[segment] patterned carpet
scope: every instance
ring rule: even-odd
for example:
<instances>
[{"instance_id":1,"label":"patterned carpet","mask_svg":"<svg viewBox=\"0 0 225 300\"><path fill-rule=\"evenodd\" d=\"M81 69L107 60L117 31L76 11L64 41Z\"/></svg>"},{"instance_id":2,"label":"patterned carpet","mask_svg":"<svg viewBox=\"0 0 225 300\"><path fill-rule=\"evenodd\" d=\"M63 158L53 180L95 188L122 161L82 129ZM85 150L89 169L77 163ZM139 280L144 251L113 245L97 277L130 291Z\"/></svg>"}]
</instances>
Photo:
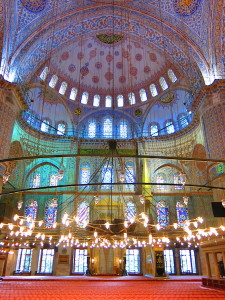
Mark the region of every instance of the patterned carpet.
<instances>
[{"instance_id":1,"label":"patterned carpet","mask_svg":"<svg viewBox=\"0 0 225 300\"><path fill-rule=\"evenodd\" d=\"M78 300L148 300L204 300L225 299L225 291L215 290L200 287L201 283L197 281L148 281L144 280L117 281L110 280L104 281L83 281L77 280L71 281L56 280L58 281L38 280L28 281L19 280L15 281L4 281L0 282L0 300L16 300L20 299L29 300L67 300L71 299Z\"/></svg>"}]
</instances>

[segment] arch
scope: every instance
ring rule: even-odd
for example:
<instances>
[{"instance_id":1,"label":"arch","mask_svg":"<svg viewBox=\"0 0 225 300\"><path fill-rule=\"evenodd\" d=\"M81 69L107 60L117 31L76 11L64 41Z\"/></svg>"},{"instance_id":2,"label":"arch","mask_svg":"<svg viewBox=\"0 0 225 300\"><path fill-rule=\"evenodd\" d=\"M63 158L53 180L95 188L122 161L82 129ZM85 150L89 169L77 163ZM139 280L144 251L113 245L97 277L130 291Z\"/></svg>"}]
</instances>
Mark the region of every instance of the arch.
<instances>
[{"instance_id":1,"label":"arch","mask_svg":"<svg viewBox=\"0 0 225 300\"><path fill-rule=\"evenodd\" d=\"M150 84L150 86L149 86L152 97L156 97L158 94L158 92L155 84Z\"/></svg>"},{"instance_id":2,"label":"arch","mask_svg":"<svg viewBox=\"0 0 225 300\"><path fill-rule=\"evenodd\" d=\"M131 93L128 93L128 97L130 105L134 105L136 103L135 94L133 92L129 92Z\"/></svg>"},{"instance_id":3,"label":"arch","mask_svg":"<svg viewBox=\"0 0 225 300\"><path fill-rule=\"evenodd\" d=\"M168 134L172 134L176 131L175 130L174 124L172 120L167 120L165 124L166 133Z\"/></svg>"},{"instance_id":4,"label":"arch","mask_svg":"<svg viewBox=\"0 0 225 300\"><path fill-rule=\"evenodd\" d=\"M48 133L50 128L50 121L48 119L44 119L41 123L41 125L40 130L45 133Z\"/></svg>"},{"instance_id":5,"label":"arch","mask_svg":"<svg viewBox=\"0 0 225 300\"><path fill-rule=\"evenodd\" d=\"M63 81L65 82L62 82L59 90L59 94L64 95L66 91L68 85L67 82Z\"/></svg>"},{"instance_id":6,"label":"arch","mask_svg":"<svg viewBox=\"0 0 225 300\"><path fill-rule=\"evenodd\" d=\"M117 95L117 106L119 107L123 107L124 105L124 99L123 95L119 94L121 95Z\"/></svg>"},{"instance_id":7,"label":"arch","mask_svg":"<svg viewBox=\"0 0 225 300\"><path fill-rule=\"evenodd\" d=\"M145 89L140 89L139 93L140 95L141 102L144 102L148 100L147 94Z\"/></svg>"},{"instance_id":8,"label":"arch","mask_svg":"<svg viewBox=\"0 0 225 300\"><path fill-rule=\"evenodd\" d=\"M50 172L49 177L49 186L58 186L58 179L59 181L58 176L58 172Z\"/></svg>"},{"instance_id":9,"label":"arch","mask_svg":"<svg viewBox=\"0 0 225 300\"><path fill-rule=\"evenodd\" d=\"M95 107L99 107L100 103L100 95L94 95L93 102L93 106Z\"/></svg>"},{"instance_id":10,"label":"arch","mask_svg":"<svg viewBox=\"0 0 225 300\"><path fill-rule=\"evenodd\" d=\"M169 78L173 84L174 83L177 81L177 78L173 70L172 69L168 69L167 73Z\"/></svg>"},{"instance_id":11,"label":"arch","mask_svg":"<svg viewBox=\"0 0 225 300\"><path fill-rule=\"evenodd\" d=\"M81 98L81 103L83 104L87 104L88 102L89 93L87 92L83 92Z\"/></svg>"},{"instance_id":12,"label":"arch","mask_svg":"<svg viewBox=\"0 0 225 300\"><path fill-rule=\"evenodd\" d=\"M108 95L106 95L105 100L105 107L108 108L112 107L112 96Z\"/></svg>"},{"instance_id":13,"label":"arch","mask_svg":"<svg viewBox=\"0 0 225 300\"><path fill-rule=\"evenodd\" d=\"M71 90L69 98L70 100L75 101L76 100L77 92L78 92L77 88L73 87Z\"/></svg>"},{"instance_id":14,"label":"arch","mask_svg":"<svg viewBox=\"0 0 225 300\"><path fill-rule=\"evenodd\" d=\"M168 85L164 77L160 77L159 80L160 85L163 91L167 89L168 89Z\"/></svg>"},{"instance_id":15,"label":"arch","mask_svg":"<svg viewBox=\"0 0 225 300\"><path fill-rule=\"evenodd\" d=\"M46 66L45 66L41 73L39 77L40 77L41 80L45 81L49 72L49 68Z\"/></svg>"},{"instance_id":16,"label":"arch","mask_svg":"<svg viewBox=\"0 0 225 300\"><path fill-rule=\"evenodd\" d=\"M64 121L62 121L58 123L57 126L57 132L56 130L57 135L65 135L66 129L66 125Z\"/></svg>"},{"instance_id":17,"label":"arch","mask_svg":"<svg viewBox=\"0 0 225 300\"><path fill-rule=\"evenodd\" d=\"M148 135L151 137L155 137L159 135L159 125L157 123L153 122L154 123L150 123L149 126L149 130Z\"/></svg>"}]
</instances>

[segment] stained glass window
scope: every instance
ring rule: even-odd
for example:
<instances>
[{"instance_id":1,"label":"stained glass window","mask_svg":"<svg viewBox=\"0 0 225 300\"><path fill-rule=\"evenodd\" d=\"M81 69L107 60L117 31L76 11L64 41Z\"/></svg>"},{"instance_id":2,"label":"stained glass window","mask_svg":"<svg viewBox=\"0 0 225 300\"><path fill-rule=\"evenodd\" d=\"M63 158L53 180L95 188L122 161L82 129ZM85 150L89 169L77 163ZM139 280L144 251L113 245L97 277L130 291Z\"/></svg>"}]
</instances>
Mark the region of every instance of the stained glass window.
<instances>
[{"instance_id":1,"label":"stained glass window","mask_svg":"<svg viewBox=\"0 0 225 300\"><path fill-rule=\"evenodd\" d=\"M136 101L135 96L136 95L132 92L128 94L128 97L130 105L134 105Z\"/></svg>"},{"instance_id":2,"label":"stained glass window","mask_svg":"<svg viewBox=\"0 0 225 300\"><path fill-rule=\"evenodd\" d=\"M136 206L134 202L130 201L126 203L125 210L125 216L127 221L129 221L134 218L136 217Z\"/></svg>"},{"instance_id":3,"label":"stained glass window","mask_svg":"<svg viewBox=\"0 0 225 300\"><path fill-rule=\"evenodd\" d=\"M177 202L176 206L177 218L178 225L181 227L184 221L187 220L188 220L188 209L187 205L186 205L182 202Z\"/></svg>"},{"instance_id":4,"label":"stained glass window","mask_svg":"<svg viewBox=\"0 0 225 300\"><path fill-rule=\"evenodd\" d=\"M147 94L145 90L146 89L141 89L139 92L141 101L144 102L148 100L147 98Z\"/></svg>"},{"instance_id":5,"label":"stained glass window","mask_svg":"<svg viewBox=\"0 0 225 300\"><path fill-rule=\"evenodd\" d=\"M139 274L140 272L140 250L138 249L126 249L126 269L129 275L130 274Z\"/></svg>"},{"instance_id":6,"label":"stained glass window","mask_svg":"<svg viewBox=\"0 0 225 300\"><path fill-rule=\"evenodd\" d=\"M94 95L93 104L94 107L99 107L100 103L100 96L98 95Z\"/></svg>"},{"instance_id":7,"label":"stained glass window","mask_svg":"<svg viewBox=\"0 0 225 300\"><path fill-rule=\"evenodd\" d=\"M33 173L31 177L30 187L33 188L38 188L40 187L41 175L40 173Z\"/></svg>"},{"instance_id":8,"label":"stained glass window","mask_svg":"<svg viewBox=\"0 0 225 300\"><path fill-rule=\"evenodd\" d=\"M41 130L42 132L46 132L46 134L49 130L49 126L50 122L47 120L43 120L41 124Z\"/></svg>"},{"instance_id":9,"label":"stained glass window","mask_svg":"<svg viewBox=\"0 0 225 300\"><path fill-rule=\"evenodd\" d=\"M49 72L49 68L46 66L43 70L40 75L40 79L44 81L46 78Z\"/></svg>"},{"instance_id":10,"label":"stained glass window","mask_svg":"<svg viewBox=\"0 0 225 300\"><path fill-rule=\"evenodd\" d=\"M158 175L157 173L156 181L158 185L157 184L157 189L160 190L164 190L165 188L164 184L163 186L162 184L166 182L166 175L163 173L159 173Z\"/></svg>"},{"instance_id":11,"label":"stained glass window","mask_svg":"<svg viewBox=\"0 0 225 300\"><path fill-rule=\"evenodd\" d=\"M66 126L64 123L59 123L57 126L57 134L60 135L64 135L65 134Z\"/></svg>"},{"instance_id":12,"label":"stained glass window","mask_svg":"<svg viewBox=\"0 0 225 300\"><path fill-rule=\"evenodd\" d=\"M151 84L150 87L150 91L152 95L152 97L154 97L158 95L157 88L156 90L156 85L155 84Z\"/></svg>"},{"instance_id":13,"label":"stained glass window","mask_svg":"<svg viewBox=\"0 0 225 300\"><path fill-rule=\"evenodd\" d=\"M168 71L168 75L172 83L176 82L177 80L177 78L172 69L169 69Z\"/></svg>"},{"instance_id":14,"label":"stained glass window","mask_svg":"<svg viewBox=\"0 0 225 300\"><path fill-rule=\"evenodd\" d=\"M32 253L32 249L19 249L18 252L16 268L16 272L30 272L31 270L31 265Z\"/></svg>"},{"instance_id":15,"label":"stained glass window","mask_svg":"<svg viewBox=\"0 0 225 300\"><path fill-rule=\"evenodd\" d=\"M167 121L166 124L166 130L168 134L171 134L175 132L174 126L172 121Z\"/></svg>"},{"instance_id":16,"label":"stained glass window","mask_svg":"<svg viewBox=\"0 0 225 300\"><path fill-rule=\"evenodd\" d=\"M135 185L134 187L135 180L134 165L132 162L128 162L127 164L126 162L125 169L125 181L127 184L126 183L126 188L130 189L134 189Z\"/></svg>"},{"instance_id":17,"label":"stained glass window","mask_svg":"<svg viewBox=\"0 0 225 300\"><path fill-rule=\"evenodd\" d=\"M168 85L164 77L160 77L159 82L163 90L164 90L168 89Z\"/></svg>"},{"instance_id":18,"label":"stained glass window","mask_svg":"<svg viewBox=\"0 0 225 300\"><path fill-rule=\"evenodd\" d=\"M87 104L88 100L88 96L89 96L88 92L83 92L81 99L81 103L83 104Z\"/></svg>"},{"instance_id":19,"label":"stained glass window","mask_svg":"<svg viewBox=\"0 0 225 300\"><path fill-rule=\"evenodd\" d=\"M77 90L74 86L71 90L70 97L69 95L70 100L71 100L75 101L77 94Z\"/></svg>"},{"instance_id":20,"label":"stained glass window","mask_svg":"<svg viewBox=\"0 0 225 300\"><path fill-rule=\"evenodd\" d=\"M88 129L88 137L91 138L95 138L96 134L96 120L91 120L90 122L89 120Z\"/></svg>"},{"instance_id":21,"label":"stained glass window","mask_svg":"<svg viewBox=\"0 0 225 300\"><path fill-rule=\"evenodd\" d=\"M52 89L53 88L56 86L58 80L58 76L57 75L53 75L49 83L49 85Z\"/></svg>"},{"instance_id":22,"label":"stained glass window","mask_svg":"<svg viewBox=\"0 0 225 300\"><path fill-rule=\"evenodd\" d=\"M108 95L107 95L105 99L105 107L108 107L106 108L112 107L112 96Z\"/></svg>"},{"instance_id":23,"label":"stained glass window","mask_svg":"<svg viewBox=\"0 0 225 300\"><path fill-rule=\"evenodd\" d=\"M44 219L45 227L51 229L49 228L53 228L53 224L56 223L57 211L58 206L57 199L50 199L46 201L45 208L45 215Z\"/></svg>"},{"instance_id":24,"label":"stained glass window","mask_svg":"<svg viewBox=\"0 0 225 300\"><path fill-rule=\"evenodd\" d=\"M88 184L90 181L90 165L87 163L83 163L82 165L81 163L80 172L80 180L81 184L83 184L88 185ZM87 186L86 186L87 188L89 187Z\"/></svg>"},{"instance_id":25,"label":"stained glass window","mask_svg":"<svg viewBox=\"0 0 225 300\"><path fill-rule=\"evenodd\" d=\"M124 100L123 95L118 95L117 98L117 103L118 107L123 107L124 104Z\"/></svg>"},{"instance_id":26,"label":"stained glass window","mask_svg":"<svg viewBox=\"0 0 225 300\"><path fill-rule=\"evenodd\" d=\"M183 176L179 173L175 173L174 176L174 189L179 190L185 189L184 188L184 186L182 184L183 180Z\"/></svg>"},{"instance_id":27,"label":"stained glass window","mask_svg":"<svg viewBox=\"0 0 225 300\"><path fill-rule=\"evenodd\" d=\"M39 256L38 269L38 273L40 273L47 274L52 273L53 266L54 254L54 249L40 249Z\"/></svg>"},{"instance_id":28,"label":"stained glass window","mask_svg":"<svg viewBox=\"0 0 225 300\"><path fill-rule=\"evenodd\" d=\"M156 208L157 212L157 216L158 224L161 226L168 226L169 224L169 211L168 206L164 200L161 200L157 203Z\"/></svg>"},{"instance_id":29,"label":"stained glass window","mask_svg":"<svg viewBox=\"0 0 225 300\"><path fill-rule=\"evenodd\" d=\"M119 134L120 138L122 138L126 139L128 136L128 130L127 121L125 120L121 120L119 124Z\"/></svg>"},{"instance_id":30,"label":"stained glass window","mask_svg":"<svg viewBox=\"0 0 225 300\"><path fill-rule=\"evenodd\" d=\"M60 87L59 92L61 95L64 95L66 91L68 84L66 82L62 82Z\"/></svg>"},{"instance_id":31,"label":"stained glass window","mask_svg":"<svg viewBox=\"0 0 225 300\"><path fill-rule=\"evenodd\" d=\"M157 124L154 124L150 125L150 136L155 137L153 136L158 136L158 125Z\"/></svg>"},{"instance_id":32,"label":"stained glass window","mask_svg":"<svg viewBox=\"0 0 225 300\"><path fill-rule=\"evenodd\" d=\"M37 201L32 199L25 201L25 205L24 216L28 219L27 224L27 226L33 222L31 221L35 221L36 219L37 212L38 206Z\"/></svg>"},{"instance_id":33,"label":"stained glass window","mask_svg":"<svg viewBox=\"0 0 225 300\"><path fill-rule=\"evenodd\" d=\"M73 253L73 266L72 273L82 274L86 274L85 273L87 269L87 249L75 249Z\"/></svg>"},{"instance_id":34,"label":"stained glass window","mask_svg":"<svg viewBox=\"0 0 225 300\"><path fill-rule=\"evenodd\" d=\"M84 223L89 223L89 216L90 208L87 202L83 201L84 202L79 203L78 207L78 211L79 223L80 227L84 227Z\"/></svg>"},{"instance_id":35,"label":"stained glass window","mask_svg":"<svg viewBox=\"0 0 225 300\"><path fill-rule=\"evenodd\" d=\"M103 136L106 138L112 138L113 127L112 124L112 119L108 117L104 119L103 124Z\"/></svg>"},{"instance_id":36,"label":"stained glass window","mask_svg":"<svg viewBox=\"0 0 225 300\"><path fill-rule=\"evenodd\" d=\"M58 184L58 173L50 173L49 180L49 185L52 186L57 186Z\"/></svg>"},{"instance_id":37,"label":"stained glass window","mask_svg":"<svg viewBox=\"0 0 225 300\"><path fill-rule=\"evenodd\" d=\"M174 254L173 250L167 249L165 251L164 249L164 254L165 270L166 274L175 274L175 269Z\"/></svg>"},{"instance_id":38,"label":"stained glass window","mask_svg":"<svg viewBox=\"0 0 225 300\"><path fill-rule=\"evenodd\" d=\"M187 116L182 115L179 119L181 128L184 128L188 126L188 121L186 117Z\"/></svg>"},{"instance_id":39,"label":"stained glass window","mask_svg":"<svg viewBox=\"0 0 225 300\"><path fill-rule=\"evenodd\" d=\"M105 185L103 185L102 184L101 189L110 189L112 186L112 188L114 187L110 184L114 182L114 172L112 164L108 163L109 164L105 164L102 169L101 179L102 183L105 183Z\"/></svg>"}]
</instances>

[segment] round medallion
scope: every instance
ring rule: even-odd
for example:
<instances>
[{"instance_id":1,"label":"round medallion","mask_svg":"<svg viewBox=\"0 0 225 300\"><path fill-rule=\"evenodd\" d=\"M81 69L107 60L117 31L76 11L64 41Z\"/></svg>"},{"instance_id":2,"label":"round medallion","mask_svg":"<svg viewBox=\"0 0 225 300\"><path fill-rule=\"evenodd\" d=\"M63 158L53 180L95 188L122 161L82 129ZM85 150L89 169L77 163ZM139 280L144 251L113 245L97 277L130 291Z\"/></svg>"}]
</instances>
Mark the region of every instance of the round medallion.
<instances>
[{"instance_id":1,"label":"round medallion","mask_svg":"<svg viewBox=\"0 0 225 300\"><path fill-rule=\"evenodd\" d=\"M69 72L73 73L74 71L75 73L76 67L74 64L70 64L68 68Z\"/></svg>"},{"instance_id":2,"label":"round medallion","mask_svg":"<svg viewBox=\"0 0 225 300\"><path fill-rule=\"evenodd\" d=\"M98 83L99 81L99 77L97 76L93 76L92 79L93 83Z\"/></svg>"},{"instance_id":3,"label":"round medallion","mask_svg":"<svg viewBox=\"0 0 225 300\"><path fill-rule=\"evenodd\" d=\"M105 75L105 79L109 81L113 79L113 74L110 72L106 72Z\"/></svg>"},{"instance_id":4,"label":"round medallion","mask_svg":"<svg viewBox=\"0 0 225 300\"><path fill-rule=\"evenodd\" d=\"M47 0L21 0L21 2L25 8L31 12L38 12L42 11L45 7Z\"/></svg>"},{"instance_id":5,"label":"round medallion","mask_svg":"<svg viewBox=\"0 0 225 300\"><path fill-rule=\"evenodd\" d=\"M69 57L69 53L67 52L63 52L61 56L62 61L63 60L67 60Z\"/></svg>"},{"instance_id":6,"label":"round medallion","mask_svg":"<svg viewBox=\"0 0 225 300\"><path fill-rule=\"evenodd\" d=\"M200 4L200 0L174 0L174 8L175 12L181 15L186 16L192 15L197 9L198 8Z\"/></svg>"}]
</instances>

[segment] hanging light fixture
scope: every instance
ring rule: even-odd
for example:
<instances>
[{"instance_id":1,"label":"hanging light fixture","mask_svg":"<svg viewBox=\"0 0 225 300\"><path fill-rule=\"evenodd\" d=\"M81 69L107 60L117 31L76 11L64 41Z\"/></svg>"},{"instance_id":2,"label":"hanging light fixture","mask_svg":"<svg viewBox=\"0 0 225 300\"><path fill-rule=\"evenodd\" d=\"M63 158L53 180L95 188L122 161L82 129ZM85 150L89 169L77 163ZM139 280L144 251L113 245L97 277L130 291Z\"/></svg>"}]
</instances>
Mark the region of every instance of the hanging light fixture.
<instances>
[{"instance_id":1,"label":"hanging light fixture","mask_svg":"<svg viewBox=\"0 0 225 300\"><path fill-rule=\"evenodd\" d=\"M222 199L221 202L223 207L225 208L225 199Z\"/></svg>"}]
</instances>

